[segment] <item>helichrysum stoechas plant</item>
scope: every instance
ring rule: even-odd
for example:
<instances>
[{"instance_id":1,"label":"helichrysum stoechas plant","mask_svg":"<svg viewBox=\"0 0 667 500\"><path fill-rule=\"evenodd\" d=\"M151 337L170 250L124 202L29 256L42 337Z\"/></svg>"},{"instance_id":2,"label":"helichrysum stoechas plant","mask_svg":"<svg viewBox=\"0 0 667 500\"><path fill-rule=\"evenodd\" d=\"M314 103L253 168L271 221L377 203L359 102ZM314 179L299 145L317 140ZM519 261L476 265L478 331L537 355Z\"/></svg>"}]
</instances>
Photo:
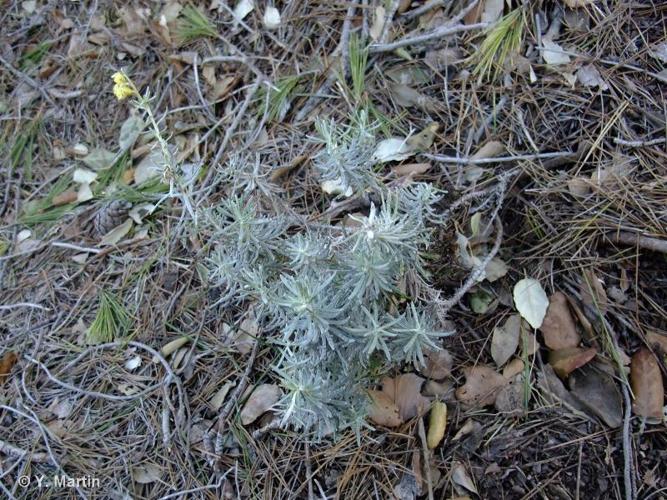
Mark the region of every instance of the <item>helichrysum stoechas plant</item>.
<instances>
[{"instance_id":1,"label":"helichrysum stoechas plant","mask_svg":"<svg viewBox=\"0 0 667 500\"><path fill-rule=\"evenodd\" d=\"M372 383L370 366L404 363L424 364L425 350L438 350L440 338L451 333L439 329L432 312L419 297L407 297L401 285L407 274L419 283L413 289L428 287L428 274L421 254L428 247L437 215L435 206L442 196L432 185L416 183L403 187L387 188L374 172L373 152L376 141L372 128L364 115L360 115L344 130L327 121L319 125L322 153L315 158L314 166L323 179L338 179L357 193L372 193L375 200L365 214L353 216L349 227L307 222L307 214L288 213L290 204L274 190L266 189L266 174L256 164L243 168L237 158L222 172L228 188L220 204L207 212L204 224L214 244L208 263L210 283L221 290L220 305L252 303L257 319L280 351L275 368L285 394L279 404L283 425L291 425L316 438L350 427L357 430L364 425L368 401L365 389Z\"/></svg>"},{"instance_id":2,"label":"helichrysum stoechas plant","mask_svg":"<svg viewBox=\"0 0 667 500\"><path fill-rule=\"evenodd\" d=\"M147 91L142 95L130 77L122 71L118 71L111 76L114 83L113 92L118 101L123 101L131 98L131 104L147 118L155 137L163 159L161 170L163 181L169 185L169 192L165 197L176 197L180 198L190 217L196 222L197 217L189 195L191 182L183 172L178 169L168 143L156 119L151 106L152 99Z\"/></svg>"}]
</instances>

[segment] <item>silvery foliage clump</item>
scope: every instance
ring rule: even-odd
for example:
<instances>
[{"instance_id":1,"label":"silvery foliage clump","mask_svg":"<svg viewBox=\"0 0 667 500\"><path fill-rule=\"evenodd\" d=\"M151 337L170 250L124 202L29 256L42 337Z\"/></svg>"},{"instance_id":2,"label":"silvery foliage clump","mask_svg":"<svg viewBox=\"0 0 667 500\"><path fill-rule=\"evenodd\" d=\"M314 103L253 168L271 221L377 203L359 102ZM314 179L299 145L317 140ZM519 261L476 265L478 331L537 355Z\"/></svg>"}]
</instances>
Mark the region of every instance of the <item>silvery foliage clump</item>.
<instances>
[{"instance_id":1,"label":"silvery foliage clump","mask_svg":"<svg viewBox=\"0 0 667 500\"><path fill-rule=\"evenodd\" d=\"M432 311L415 297L407 301L400 285L407 272L428 287L428 278L422 253L429 245L437 215L435 206L442 195L428 183L414 183L401 187L384 187L373 170L372 152L377 139L362 115L344 130L327 121L318 125L324 147L314 159L314 166L323 179L341 179L358 194L372 192L380 202L372 204L365 215L351 216L352 223L344 226L307 222L309 214L290 213L289 204L270 184L256 162L233 161L224 171L229 189L220 204L207 212L206 223L215 245L208 261L209 281L222 291L219 304L251 306L262 331L275 333L270 335L279 351L274 369L285 394L279 405L282 426L290 425L317 439L349 427L358 431L364 425L369 403L365 390L372 382L373 367L406 362L424 365L426 350L439 350L438 339L451 333L439 329Z\"/></svg>"}]
</instances>

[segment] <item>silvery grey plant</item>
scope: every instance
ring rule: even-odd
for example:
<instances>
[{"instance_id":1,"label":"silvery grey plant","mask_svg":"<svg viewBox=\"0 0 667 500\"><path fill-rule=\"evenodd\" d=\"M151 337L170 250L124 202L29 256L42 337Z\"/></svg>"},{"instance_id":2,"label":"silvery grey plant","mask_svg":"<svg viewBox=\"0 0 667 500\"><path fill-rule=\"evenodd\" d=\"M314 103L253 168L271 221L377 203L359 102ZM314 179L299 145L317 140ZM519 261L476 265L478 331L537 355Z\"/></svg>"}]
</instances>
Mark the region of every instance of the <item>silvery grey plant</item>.
<instances>
[{"instance_id":1,"label":"silvery grey plant","mask_svg":"<svg viewBox=\"0 0 667 500\"><path fill-rule=\"evenodd\" d=\"M289 206L277 191L258 187L267 174L255 163L247 168L239 168L238 158L222 172L228 183L228 190L221 204L207 211L204 226L215 244L208 260L209 281L221 290L219 305L251 303L258 322L265 331L274 332L270 336L278 352L274 370L284 390L284 396L278 405L283 425L300 429L305 435L319 438L349 428L358 430L364 425L368 402L365 389L374 382L370 366L404 363L425 364L425 350L439 350L439 339L452 333L439 328L433 312L419 297L407 297L400 284L407 274L420 280L428 288L428 276L422 254L432 240L432 224L438 222L436 206L442 194L430 184L414 183L407 186L386 187L374 172L372 154L376 139L365 115L360 115L347 127L341 129L330 122L321 122L318 127L323 148L313 162L322 179L340 179L357 193L372 192L379 202L371 204L367 214L351 216L352 225L338 226L308 222L305 214L288 214L275 208Z\"/></svg>"}]
</instances>

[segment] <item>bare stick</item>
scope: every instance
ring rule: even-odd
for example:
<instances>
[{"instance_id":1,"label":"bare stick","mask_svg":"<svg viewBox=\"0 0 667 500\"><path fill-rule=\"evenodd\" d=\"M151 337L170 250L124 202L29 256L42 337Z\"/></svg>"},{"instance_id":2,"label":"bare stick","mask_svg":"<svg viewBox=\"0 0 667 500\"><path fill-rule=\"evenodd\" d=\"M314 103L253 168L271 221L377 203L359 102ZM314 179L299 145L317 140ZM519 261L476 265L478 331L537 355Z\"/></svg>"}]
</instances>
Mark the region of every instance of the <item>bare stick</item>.
<instances>
[{"instance_id":1,"label":"bare stick","mask_svg":"<svg viewBox=\"0 0 667 500\"><path fill-rule=\"evenodd\" d=\"M445 4L445 0L430 0L423 5L417 8L407 12L402 15L402 17L409 20L418 17L435 8Z\"/></svg>"},{"instance_id":2,"label":"bare stick","mask_svg":"<svg viewBox=\"0 0 667 500\"><path fill-rule=\"evenodd\" d=\"M444 163L448 163L464 165L474 165L500 163L517 161L558 158L571 156L576 154L567 150L562 152L552 152L532 154L487 158L464 158L448 156L445 155L423 154L423 156L429 159Z\"/></svg>"},{"instance_id":3,"label":"bare stick","mask_svg":"<svg viewBox=\"0 0 667 500\"><path fill-rule=\"evenodd\" d=\"M667 253L667 240L655 238L627 232L609 232L604 236L614 243L621 243L621 244L637 246L644 249L663 253Z\"/></svg>"},{"instance_id":4,"label":"bare stick","mask_svg":"<svg viewBox=\"0 0 667 500\"><path fill-rule=\"evenodd\" d=\"M400 4L400 0L393 0L392 3L386 12L382 30L379 39L379 44L385 44L388 38L393 18Z\"/></svg>"},{"instance_id":5,"label":"bare stick","mask_svg":"<svg viewBox=\"0 0 667 500\"><path fill-rule=\"evenodd\" d=\"M356 9L356 3L352 2L347 9L345 20L343 26L341 38L341 63L343 74L343 78L346 80L349 74L350 70L348 66L349 56L349 43L351 22Z\"/></svg>"},{"instance_id":6,"label":"bare stick","mask_svg":"<svg viewBox=\"0 0 667 500\"><path fill-rule=\"evenodd\" d=\"M460 24L452 26L443 26L424 34L401 39L392 43L371 45L369 48L369 53L377 53L391 51L408 46L413 45L421 44L453 34L486 28L489 23L475 23L477 24L465 25Z\"/></svg>"}]
</instances>

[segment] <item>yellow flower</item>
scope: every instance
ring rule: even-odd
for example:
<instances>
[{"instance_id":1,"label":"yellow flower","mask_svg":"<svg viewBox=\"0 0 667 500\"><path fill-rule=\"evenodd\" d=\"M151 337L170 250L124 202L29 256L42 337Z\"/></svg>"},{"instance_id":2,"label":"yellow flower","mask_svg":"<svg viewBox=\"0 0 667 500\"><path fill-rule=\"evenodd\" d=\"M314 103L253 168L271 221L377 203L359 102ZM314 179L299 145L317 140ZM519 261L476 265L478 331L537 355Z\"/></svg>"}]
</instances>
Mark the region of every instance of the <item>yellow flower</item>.
<instances>
[{"instance_id":1,"label":"yellow flower","mask_svg":"<svg viewBox=\"0 0 667 500\"><path fill-rule=\"evenodd\" d=\"M114 83L113 92L117 99L120 101L137 94L133 84L125 74L121 72L115 72L112 76Z\"/></svg>"}]
</instances>

